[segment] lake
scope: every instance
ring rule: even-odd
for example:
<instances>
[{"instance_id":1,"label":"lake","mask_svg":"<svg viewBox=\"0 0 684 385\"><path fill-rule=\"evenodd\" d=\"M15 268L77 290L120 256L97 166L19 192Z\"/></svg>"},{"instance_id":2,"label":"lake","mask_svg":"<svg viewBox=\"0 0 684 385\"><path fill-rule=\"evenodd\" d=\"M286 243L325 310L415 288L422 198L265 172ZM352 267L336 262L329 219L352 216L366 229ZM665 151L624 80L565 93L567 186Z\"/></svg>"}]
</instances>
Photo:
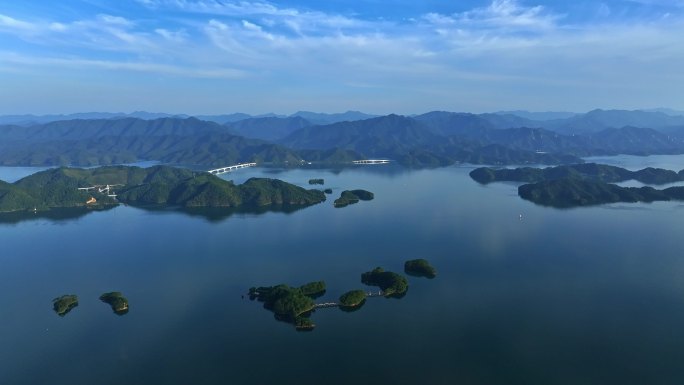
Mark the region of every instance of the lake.
<instances>
[{"instance_id":1,"label":"lake","mask_svg":"<svg viewBox=\"0 0 684 385\"><path fill-rule=\"evenodd\" d=\"M428 170L408 170L393 165L358 167L344 170L251 168L222 176L240 183L252 176L274 177L309 188L308 179L322 177L334 193L327 202L296 211L255 213L155 211L123 206L104 211L11 217L0 222L0 384L354 384L377 383L408 384L681 384L684 380L684 213L684 203L620 204L565 210L540 207L518 198L516 184L496 183L482 187L467 176L473 167L458 166ZM283 283L295 286L323 279L329 289L317 302L334 301L347 290L368 288L360 283L360 274L377 266L402 273L405 259L427 258L439 272L435 279L409 277L409 292L401 299L370 298L359 311L348 313L335 308L317 310L310 319L318 325L313 332L299 332L244 296L250 287ZM363 188L375 192L375 200L337 209L331 203L343 189ZM121 291L130 301L130 313L120 317L97 298L107 291ZM53 313L51 300L63 294L78 294L80 305L62 318ZM645 165L684 169L684 156L661 159L640 158ZM20 178L21 170L0 167L0 179ZM604 160L616 164L636 161L627 156Z\"/></svg>"}]
</instances>

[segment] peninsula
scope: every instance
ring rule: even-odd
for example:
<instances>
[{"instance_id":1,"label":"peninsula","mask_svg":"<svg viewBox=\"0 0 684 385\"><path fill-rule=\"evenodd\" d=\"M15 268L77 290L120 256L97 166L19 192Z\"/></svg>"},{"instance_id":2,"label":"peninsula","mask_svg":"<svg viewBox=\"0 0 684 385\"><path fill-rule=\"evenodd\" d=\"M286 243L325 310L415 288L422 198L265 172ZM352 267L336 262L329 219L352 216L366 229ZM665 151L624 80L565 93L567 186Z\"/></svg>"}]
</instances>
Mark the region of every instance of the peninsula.
<instances>
[{"instance_id":1,"label":"peninsula","mask_svg":"<svg viewBox=\"0 0 684 385\"><path fill-rule=\"evenodd\" d=\"M229 208L278 206L289 207L303 207L326 201L325 194L318 190L308 190L276 179L260 178L251 178L241 185L237 185L205 172L197 172L186 169L167 166L157 166L146 168L123 166L109 166L89 169L69 168L57 168L44 171L26 177L14 183L0 182L0 212L6 212L28 210L45 210L53 208L86 207L101 207L115 205L122 203L141 206L148 205L157 205L187 207L222 207Z\"/></svg>"}]
</instances>

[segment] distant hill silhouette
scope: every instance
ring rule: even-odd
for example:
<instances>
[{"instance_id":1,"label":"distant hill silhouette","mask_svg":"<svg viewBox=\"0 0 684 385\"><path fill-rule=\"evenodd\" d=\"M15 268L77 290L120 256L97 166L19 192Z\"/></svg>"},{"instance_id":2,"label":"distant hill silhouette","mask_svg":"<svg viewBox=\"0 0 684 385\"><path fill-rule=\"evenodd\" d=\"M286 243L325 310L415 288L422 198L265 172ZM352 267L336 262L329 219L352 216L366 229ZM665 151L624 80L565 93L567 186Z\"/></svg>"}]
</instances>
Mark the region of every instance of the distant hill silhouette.
<instances>
[{"instance_id":1,"label":"distant hill silhouette","mask_svg":"<svg viewBox=\"0 0 684 385\"><path fill-rule=\"evenodd\" d=\"M553 164L582 161L579 157L594 155L636 154L684 154L684 116L671 116L661 112L604 110L596 110L563 119L540 121L509 114L477 114L436 111L410 117L395 114L358 120L346 120L329 124L315 124L308 119L343 119L364 118L365 114L353 111L340 114L320 114L301 112L292 117L272 116L244 118L246 114L223 115L223 119L238 119L224 124L191 117L167 117L148 119L127 117L96 119L70 119L28 126L14 125L0 125L0 165L96 165L151 160L172 163L214 166L246 161L295 164L305 162L349 162L356 159L383 157L411 166L439 166L462 162L485 164L525 164L534 163Z\"/></svg>"}]
</instances>

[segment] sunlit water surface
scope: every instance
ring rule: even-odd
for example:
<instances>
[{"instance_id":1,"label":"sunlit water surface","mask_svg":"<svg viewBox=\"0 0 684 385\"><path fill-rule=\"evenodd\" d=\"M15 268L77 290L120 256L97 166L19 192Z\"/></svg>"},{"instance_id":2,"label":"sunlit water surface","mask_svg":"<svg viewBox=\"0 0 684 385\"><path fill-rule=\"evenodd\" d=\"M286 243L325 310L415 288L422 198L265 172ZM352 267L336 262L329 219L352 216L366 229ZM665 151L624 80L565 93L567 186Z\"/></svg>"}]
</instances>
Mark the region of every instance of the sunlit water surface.
<instances>
[{"instance_id":1,"label":"sunlit water surface","mask_svg":"<svg viewBox=\"0 0 684 385\"><path fill-rule=\"evenodd\" d=\"M309 188L309 178L323 178L337 197L343 189L363 188L375 192L376 199L336 210L329 201L290 213L188 213L171 210L154 211L122 206L107 211L6 218L0 225L0 384L365 384L681 384L684 380L684 210L682 203L619 204L569 210L543 208L517 198L516 184L498 183L482 186L469 179L467 166L412 171L393 166L365 166L344 171L248 168L223 177L240 183L252 176L274 177ZM378 265L401 273L405 259L425 257L438 269L437 279L410 278L410 289L403 299L372 298L358 312L346 313L333 308L316 310L311 319L318 325L313 332L297 332L289 325L275 320L260 304L241 297L251 285L296 284L325 279L329 290L319 301L332 301L347 290L361 288L360 274ZM100 293L121 290L130 302L130 313L119 317L98 300ZM63 318L53 313L51 300L61 294L78 294L81 304ZM0 179L18 179L22 174L13 168L0 168ZM668 158L665 166L680 170L684 164ZM633 160L615 156L612 163L624 166ZM640 158L645 165L659 166L649 158Z\"/></svg>"}]
</instances>

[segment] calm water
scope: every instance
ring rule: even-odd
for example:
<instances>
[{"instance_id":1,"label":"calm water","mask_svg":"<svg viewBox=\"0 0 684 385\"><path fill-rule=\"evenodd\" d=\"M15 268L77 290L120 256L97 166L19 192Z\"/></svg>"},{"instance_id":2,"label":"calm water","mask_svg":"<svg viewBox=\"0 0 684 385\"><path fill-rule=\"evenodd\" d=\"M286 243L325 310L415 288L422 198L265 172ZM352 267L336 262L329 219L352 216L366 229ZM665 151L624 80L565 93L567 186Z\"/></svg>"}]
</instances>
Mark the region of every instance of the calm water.
<instances>
[{"instance_id":1,"label":"calm water","mask_svg":"<svg viewBox=\"0 0 684 385\"><path fill-rule=\"evenodd\" d=\"M570 210L543 209L516 197L516 184L479 185L468 178L468 166L409 172L389 166L368 166L346 171L243 169L229 176L238 183L250 176L271 176L304 186L309 178L324 178L337 197L342 189L364 188L375 192L377 199L336 210L330 201L290 213L192 215L173 211L149 211L123 206L102 212L53 214L53 218L13 218L0 224L0 384L353 384L376 383L409 384L681 384L684 380L684 208L681 203L625 204ZM333 300L349 289L362 288L359 274L376 266L400 272L406 258L428 258L440 273L435 280L410 278L410 290L403 299L372 298L356 313L323 308L312 315L317 330L304 334L276 320L259 303L240 298L251 285L298 284L323 279L329 288L320 301ZM116 316L97 296L117 289L129 298L131 309L126 316ZM50 300L60 294L79 294L80 305L62 319L53 313ZM0 180L17 171L0 167Z\"/></svg>"}]
</instances>

